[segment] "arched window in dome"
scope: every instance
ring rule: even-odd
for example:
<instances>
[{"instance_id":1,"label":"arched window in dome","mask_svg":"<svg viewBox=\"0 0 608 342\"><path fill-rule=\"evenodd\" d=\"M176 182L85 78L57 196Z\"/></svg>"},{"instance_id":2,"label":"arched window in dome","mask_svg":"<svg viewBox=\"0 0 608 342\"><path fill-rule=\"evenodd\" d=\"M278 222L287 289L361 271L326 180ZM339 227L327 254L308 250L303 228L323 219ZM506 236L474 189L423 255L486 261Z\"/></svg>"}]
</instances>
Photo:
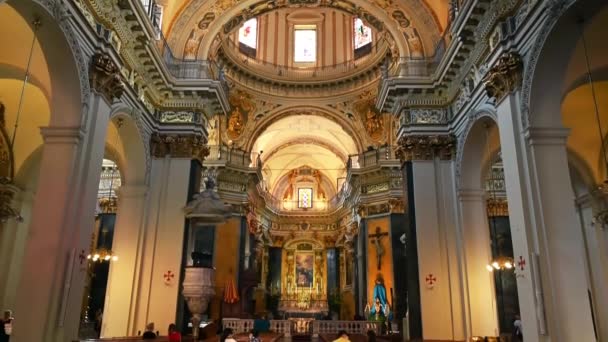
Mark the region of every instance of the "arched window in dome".
<instances>
[{"instance_id":1,"label":"arched window in dome","mask_svg":"<svg viewBox=\"0 0 608 342\"><path fill-rule=\"evenodd\" d=\"M257 48L257 31L258 21L256 17L251 19L247 20L239 30L238 36L239 46L239 50L243 53L253 58L257 57L256 56Z\"/></svg>"},{"instance_id":2,"label":"arched window in dome","mask_svg":"<svg viewBox=\"0 0 608 342\"><path fill-rule=\"evenodd\" d=\"M317 29L316 25L294 25L294 63L315 63L317 56Z\"/></svg>"},{"instance_id":3,"label":"arched window in dome","mask_svg":"<svg viewBox=\"0 0 608 342\"><path fill-rule=\"evenodd\" d=\"M365 25L363 21L359 18L354 18L354 48L355 58L359 58L368 54L371 52L372 42L373 41L371 28Z\"/></svg>"}]
</instances>

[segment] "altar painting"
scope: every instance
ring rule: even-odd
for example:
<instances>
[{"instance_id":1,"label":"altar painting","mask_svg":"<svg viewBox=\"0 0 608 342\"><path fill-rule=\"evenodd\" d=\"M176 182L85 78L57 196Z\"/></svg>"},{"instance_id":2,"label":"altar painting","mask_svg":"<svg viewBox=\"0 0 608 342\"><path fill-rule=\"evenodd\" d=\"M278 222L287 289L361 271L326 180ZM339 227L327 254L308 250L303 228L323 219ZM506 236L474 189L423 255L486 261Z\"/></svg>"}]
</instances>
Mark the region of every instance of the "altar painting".
<instances>
[{"instance_id":1,"label":"altar painting","mask_svg":"<svg viewBox=\"0 0 608 342\"><path fill-rule=\"evenodd\" d=\"M314 255L311 253L298 253L295 258L295 262L296 282L298 287L306 287L311 288L313 283L314 275Z\"/></svg>"}]
</instances>

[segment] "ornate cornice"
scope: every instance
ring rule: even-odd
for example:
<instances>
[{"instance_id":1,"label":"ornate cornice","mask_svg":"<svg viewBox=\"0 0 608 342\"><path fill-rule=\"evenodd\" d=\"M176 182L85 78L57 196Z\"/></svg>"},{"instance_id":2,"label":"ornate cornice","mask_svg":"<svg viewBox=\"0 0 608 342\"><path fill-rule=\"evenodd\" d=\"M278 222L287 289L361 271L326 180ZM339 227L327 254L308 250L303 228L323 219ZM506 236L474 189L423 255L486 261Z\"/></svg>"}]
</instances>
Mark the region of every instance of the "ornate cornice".
<instances>
[{"instance_id":1,"label":"ornate cornice","mask_svg":"<svg viewBox=\"0 0 608 342\"><path fill-rule=\"evenodd\" d=\"M436 157L442 160L450 160L454 158L456 149L457 141L454 135L450 134L445 134L443 135L413 135L405 136L399 139L396 152L396 156L403 162L417 160L431 160Z\"/></svg>"},{"instance_id":2,"label":"ornate cornice","mask_svg":"<svg viewBox=\"0 0 608 342\"><path fill-rule=\"evenodd\" d=\"M192 134L160 134L156 133L151 136L150 143L150 148L152 157L157 158L163 158L168 155L174 158L187 158L196 159L202 162L209 154L209 149L207 145L207 141L203 136Z\"/></svg>"},{"instance_id":3,"label":"ornate cornice","mask_svg":"<svg viewBox=\"0 0 608 342\"><path fill-rule=\"evenodd\" d=\"M503 54L498 60L497 64L491 68L483 79L484 86L488 96L495 98L497 102L501 102L508 94L520 88L522 83L522 78L523 64L521 58L518 54L509 52L510 53Z\"/></svg>"},{"instance_id":4,"label":"ornate cornice","mask_svg":"<svg viewBox=\"0 0 608 342\"><path fill-rule=\"evenodd\" d=\"M114 99L117 99L121 97L124 90L119 68L109 56L101 53L98 53L93 56L89 71L89 77L92 89L101 95L108 103L112 103Z\"/></svg>"}]
</instances>

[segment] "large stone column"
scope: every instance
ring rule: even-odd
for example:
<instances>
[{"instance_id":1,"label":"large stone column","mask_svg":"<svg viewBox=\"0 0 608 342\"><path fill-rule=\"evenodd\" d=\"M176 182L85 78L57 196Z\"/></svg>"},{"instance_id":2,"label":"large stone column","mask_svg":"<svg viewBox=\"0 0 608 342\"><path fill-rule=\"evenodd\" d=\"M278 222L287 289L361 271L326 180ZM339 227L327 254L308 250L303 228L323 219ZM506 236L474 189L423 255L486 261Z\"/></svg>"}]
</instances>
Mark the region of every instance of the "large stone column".
<instances>
[{"instance_id":1,"label":"large stone column","mask_svg":"<svg viewBox=\"0 0 608 342\"><path fill-rule=\"evenodd\" d=\"M118 69L108 56L98 54L92 59L90 77L93 91L85 108L82 127L46 127L41 129L44 141L39 180L32 212L31 222L23 259L22 273L18 289L15 311L19 324L15 324L14 337L15 341L65 341L77 338L86 270L82 256L88 248L94 223L94 214L107 128L109 122L110 104L113 99L121 96L122 88Z\"/></svg>"},{"instance_id":2,"label":"large stone column","mask_svg":"<svg viewBox=\"0 0 608 342\"><path fill-rule=\"evenodd\" d=\"M589 287L585 273L583 237L576 216L572 187L569 173L566 143L568 131L562 128L524 128L521 118L520 88L522 64L518 56L513 54L505 54L484 80L488 95L497 99L498 123L510 216L520 306L525 341L591 341L595 339L587 291Z\"/></svg>"},{"instance_id":3,"label":"large stone column","mask_svg":"<svg viewBox=\"0 0 608 342\"><path fill-rule=\"evenodd\" d=\"M123 185L118 191L118 208L112 246L113 251L119 258L118 262L111 263L109 272L102 330L102 336L126 336L134 334L136 330L134 319L135 310L137 299L133 290L140 286L141 264L145 234L144 216L147 202L147 186L141 185Z\"/></svg>"},{"instance_id":4,"label":"large stone column","mask_svg":"<svg viewBox=\"0 0 608 342\"><path fill-rule=\"evenodd\" d=\"M481 189L459 189L458 196L461 215L462 247L464 262L463 268L465 280L466 295L468 299L467 312L467 324L469 337L476 336L498 336L499 334L494 279L493 274L486 269L486 265L492 260L491 241L485 202L485 191Z\"/></svg>"},{"instance_id":5,"label":"large stone column","mask_svg":"<svg viewBox=\"0 0 608 342\"><path fill-rule=\"evenodd\" d=\"M20 214L23 218L22 223L15 220L10 220L5 223L2 229L0 243L0 261L1 259L0 269L5 270L5 273L11 275L0 279L0 308L12 308L15 306L16 294L22 270L22 264L24 249L26 243L30 221L32 208L35 194L31 188L17 192L15 200L10 204L14 208L18 208Z\"/></svg>"},{"instance_id":6,"label":"large stone column","mask_svg":"<svg viewBox=\"0 0 608 342\"><path fill-rule=\"evenodd\" d=\"M133 324L128 326L130 335L143 330L147 322L154 322L160 331L165 331L169 324L175 323L179 288L180 272L182 260L185 218L183 212L188 200L191 159L202 159L209 153L203 137L191 134L172 134L170 135L153 135L151 143L152 160L149 193L147 200L148 206L144 219L142 255L136 266L140 271L133 290L135 301L132 316ZM120 291L132 291L122 287ZM109 331L113 331L114 327L106 327Z\"/></svg>"},{"instance_id":7,"label":"large stone column","mask_svg":"<svg viewBox=\"0 0 608 342\"><path fill-rule=\"evenodd\" d=\"M401 160L411 162L411 169L413 180L412 187L406 191L413 191L415 214L415 222L418 257L420 297L421 305L423 338L431 340L464 340L463 307L459 275L460 267L458 262L460 250L457 233L457 215L453 204L455 199L454 170L453 160L456 140L452 135L411 135L400 139L399 154Z\"/></svg>"}]
</instances>

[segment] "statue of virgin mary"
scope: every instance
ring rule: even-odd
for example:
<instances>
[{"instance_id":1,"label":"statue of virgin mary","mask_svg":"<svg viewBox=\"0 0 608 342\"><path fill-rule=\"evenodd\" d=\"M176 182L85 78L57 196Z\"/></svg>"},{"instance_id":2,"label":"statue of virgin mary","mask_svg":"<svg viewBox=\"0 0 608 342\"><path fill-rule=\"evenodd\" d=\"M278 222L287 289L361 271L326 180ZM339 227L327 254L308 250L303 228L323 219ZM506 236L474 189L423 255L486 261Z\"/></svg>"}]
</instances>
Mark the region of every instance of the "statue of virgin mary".
<instances>
[{"instance_id":1,"label":"statue of virgin mary","mask_svg":"<svg viewBox=\"0 0 608 342\"><path fill-rule=\"evenodd\" d=\"M379 316L384 315L385 309L387 305L387 293L382 276L381 274L378 274L376 278L375 284L373 292L373 298L372 305L370 309L371 315L375 316Z\"/></svg>"}]
</instances>

